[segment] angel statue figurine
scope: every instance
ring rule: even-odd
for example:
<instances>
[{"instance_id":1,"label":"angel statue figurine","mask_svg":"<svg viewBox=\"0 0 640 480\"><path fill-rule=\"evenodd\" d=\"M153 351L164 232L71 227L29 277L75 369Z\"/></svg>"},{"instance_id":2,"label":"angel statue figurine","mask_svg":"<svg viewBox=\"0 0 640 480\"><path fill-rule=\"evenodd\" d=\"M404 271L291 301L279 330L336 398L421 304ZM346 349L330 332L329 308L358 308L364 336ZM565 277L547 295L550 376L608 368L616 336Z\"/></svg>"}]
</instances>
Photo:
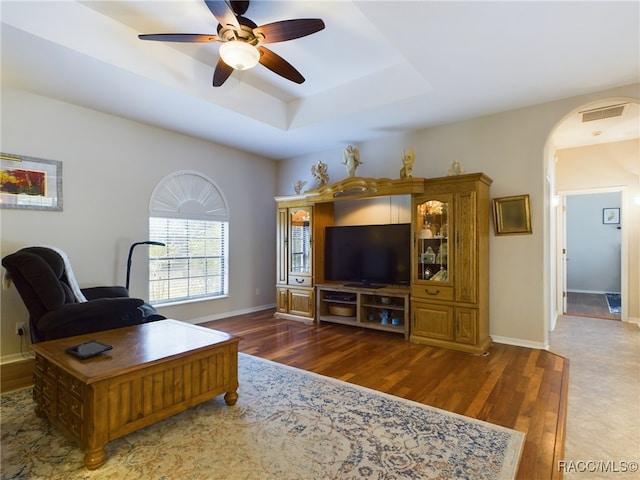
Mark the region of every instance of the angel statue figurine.
<instances>
[{"instance_id":1,"label":"angel statue figurine","mask_svg":"<svg viewBox=\"0 0 640 480\"><path fill-rule=\"evenodd\" d=\"M318 188L322 187L328 184L329 179L328 172L328 164L319 161L312 165L311 170L312 175L316 181Z\"/></svg>"},{"instance_id":2,"label":"angel statue figurine","mask_svg":"<svg viewBox=\"0 0 640 480\"><path fill-rule=\"evenodd\" d=\"M400 178L407 178L412 177L412 171L415 160L415 153L412 148L409 148L409 153L407 154L403 148L403 155L402 162L403 166L400 171Z\"/></svg>"},{"instance_id":3,"label":"angel statue figurine","mask_svg":"<svg viewBox=\"0 0 640 480\"><path fill-rule=\"evenodd\" d=\"M357 167L363 163L360 159L360 153L357 147L349 146L345 150L343 156L344 160L342 165L346 165L347 171L349 177L354 177Z\"/></svg>"}]
</instances>

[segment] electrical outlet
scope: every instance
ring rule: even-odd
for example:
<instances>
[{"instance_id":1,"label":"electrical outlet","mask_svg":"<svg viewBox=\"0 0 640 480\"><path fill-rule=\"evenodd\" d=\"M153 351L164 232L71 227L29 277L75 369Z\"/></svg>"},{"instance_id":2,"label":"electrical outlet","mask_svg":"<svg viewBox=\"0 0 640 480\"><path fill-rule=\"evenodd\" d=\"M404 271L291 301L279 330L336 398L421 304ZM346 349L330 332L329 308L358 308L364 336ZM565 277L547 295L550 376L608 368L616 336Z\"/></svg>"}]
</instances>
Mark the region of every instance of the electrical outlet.
<instances>
[{"instance_id":1,"label":"electrical outlet","mask_svg":"<svg viewBox=\"0 0 640 480\"><path fill-rule=\"evenodd\" d=\"M15 325L15 334L20 336L25 334L25 323L23 322L17 322Z\"/></svg>"},{"instance_id":2,"label":"electrical outlet","mask_svg":"<svg viewBox=\"0 0 640 480\"><path fill-rule=\"evenodd\" d=\"M256 288L255 293L256 296L261 295L261 290L260 288Z\"/></svg>"}]
</instances>

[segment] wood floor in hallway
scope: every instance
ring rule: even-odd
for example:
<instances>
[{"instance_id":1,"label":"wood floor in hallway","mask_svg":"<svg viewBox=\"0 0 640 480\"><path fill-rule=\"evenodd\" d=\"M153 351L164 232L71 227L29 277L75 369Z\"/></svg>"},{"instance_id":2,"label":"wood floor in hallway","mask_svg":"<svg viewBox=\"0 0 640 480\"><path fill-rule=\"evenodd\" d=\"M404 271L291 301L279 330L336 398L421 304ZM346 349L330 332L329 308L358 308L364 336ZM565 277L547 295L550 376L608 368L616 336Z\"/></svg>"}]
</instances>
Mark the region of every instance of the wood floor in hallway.
<instances>
[{"instance_id":1,"label":"wood floor in hallway","mask_svg":"<svg viewBox=\"0 0 640 480\"><path fill-rule=\"evenodd\" d=\"M621 320L621 314L614 314L610 313L605 294L598 294L571 292L567 292L567 315L596 318L611 320Z\"/></svg>"}]
</instances>

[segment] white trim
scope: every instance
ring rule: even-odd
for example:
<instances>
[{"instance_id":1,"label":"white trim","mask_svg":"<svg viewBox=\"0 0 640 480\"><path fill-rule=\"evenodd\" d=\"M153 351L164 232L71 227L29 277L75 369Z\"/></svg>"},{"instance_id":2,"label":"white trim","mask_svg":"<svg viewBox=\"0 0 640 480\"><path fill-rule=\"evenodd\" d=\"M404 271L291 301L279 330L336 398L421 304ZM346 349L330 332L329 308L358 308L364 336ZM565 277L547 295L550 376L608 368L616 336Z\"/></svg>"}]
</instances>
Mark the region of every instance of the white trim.
<instances>
[{"instance_id":1,"label":"white trim","mask_svg":"<svg viewBox=\"0 0 640 480\"><path fill-rule=\"evenodd\" d=\"M0 365L5 365L24 361L33 360L36 356L33 354L15 353L17 354L12 354L0 357Z\"/></svg>"},{"instance_id":2,"label":"white trim","mask_svg":"<svg viewBox=\"0 0 640 480\"><path fill-rule=\"evenodd\" d=\"M225 222L229 220L229 208L227 200L219 186L207 176L197 171L183 170L169 174L158 182L152 192L149 203L149 214L153 217L200 219ZM205 211L207 206L211 207L212 199L214 204L220 204L215 212L211 211L194 212L190 211L183 212L181 208L185 202L193 202L200 205ZM205 191L201 189L194 189L194 185L182 184L173 186L180 191L171 191L169 184L176 182L180 183L181 179L196 176L199 180L197 184L201 187L210 187L210 191ZM159 199L164 195L163 200Z\"/></svg>"},{"instance_id":3,"label":"white trim","mask_svg":"<svg viewBox=\"0 0 640 480\"><path fill-rule=\"evenodd\" d=\"M232 311L225 312L187 320L181 319L181 321L195 325L206 322L224 319L240 315L257 312L265 310L274 309L276 306L274 302L273 304L251 307L244 309Z\"/></svg>"},{"instance_id":4,"label":"white trim","mask_svg":"<svg viewBox=\"0 0 640 480\"><path fill-rule=\"evenodd\" d=\"M612 186L574 189L568 190L558 190L557 195L562 199L562 203L566 202L566 197L578 195L606 193L620 193L621 209L621 222L624 224L628 215L627 208L629 204L629 187L622 185L614 185ZM622 298L621 307L621 320L625 322L629 321L628 314L628 302L629 262L628 258L629 232L628 228L621 229L621 292L605 292L608 293L620 293ZM566 231L561 232L556 232L555 240L557 244L562 235L566 235ZM558 314L563 314L566 312L558 312Z\"/></svg>"},{"instance_id":5,"label":"white trim","mask_svg":"<svg viewBox=\"0 0 640 480\"><path fill-rule=\"evenodd\" d=\"M498 336L490 335L494 343L497 343L522 347L534 349L549 350L549 344L542 342L535 342L527 340Z\"/></svg>"},{"instance_id":6,"label":"white trim","mask_svg":"<svg viewBox=\"0 0 640 480\"><path fill-rule=\"evenodd\" d=\"M609 293L617 294L621 294L621 292L603 291L579 290L581 289L569 289L568 288L567 293L575 293L596 294L601 294L603 295Z\"/></svg>"},{"instance_id":7,"label":"white trim","mask_svg":"<svg viewBox=\"0 0 640 480\"><path fill-rule=\"evenodd\" d=\"M637 325L640 329L640 318L634 317L629 317L625 320L622 320L626 323L629 323Z\"/></svg>"},{"instance_id":8,"label":"white trim","mask_svg":"<svg viewBox=\"0 0 640 480\"><path fill-rule=\"evenodd\" d=\"M187 304L209 301L214 301L216 300L229 298L229 294L224 294L224 295L193 298L185 299L177 301L169 302L155 303L151 302L151 304L154 308L159 309L167 307L172 307Z\"/></svg>"}]
</instances>

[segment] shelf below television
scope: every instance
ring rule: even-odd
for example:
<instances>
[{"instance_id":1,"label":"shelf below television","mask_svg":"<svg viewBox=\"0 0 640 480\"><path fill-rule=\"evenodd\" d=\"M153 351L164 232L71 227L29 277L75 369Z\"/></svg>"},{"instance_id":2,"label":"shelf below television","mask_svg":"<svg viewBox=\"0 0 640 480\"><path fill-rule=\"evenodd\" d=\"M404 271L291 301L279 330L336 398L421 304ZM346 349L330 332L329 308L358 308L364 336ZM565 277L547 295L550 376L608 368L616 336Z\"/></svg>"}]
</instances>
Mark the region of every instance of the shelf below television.
<instances>
[{"instance_id":1,"label":"shelf below television","mask_svg":"<svg viewBox=\"0 0 640 480\"><path fill-rule=\"evenodd\" d=\"M316 286L325 290L330 290L336 293L346 293L351 292L356 293L362 293L375 296L396 295L410 295L410 285L392 285L394 284L383 285L377 284L379 287L373 290L367 287L363 287L359 284L351 282L347 283L331 282L321 283Z\"/></svg>"},{"instance_id":2,"label":"shelf below television","mask_svg":"<svg viewBox=\"0 0 640 480\"><path fill-rule=\"evenodd\" d=\"M398 310L404 310L405 306L404 305L386 304L382 304L370 303L362 302L362 306L364 307L368 307L377 309Z\"/></svg>"},{"instance_id":3,"label":"shelf below television","mask_svg":"<svg viewBox=\"0 0 640 480\"><path fill-rule=\"evenodd\" d=\"M381 289L386 287L386 285L379 284L361 283L363 284L355 283L351 283L343 285L346 287L361 288L373 290Z\"/></svg>"},{"instance_id":4,"label":"shelf below television","mask_svg":"<svg viewBox=\"0 0 640 480\"><path fill-rule=\"evenodd\" d=\"M409 304L410 288L403 286L381 286L375 290L343 284L322 284L317 286L317 294L316 317L319 322L327 322L405 334L405 339L409 339Z\"/></svg>"}]
</instances>

